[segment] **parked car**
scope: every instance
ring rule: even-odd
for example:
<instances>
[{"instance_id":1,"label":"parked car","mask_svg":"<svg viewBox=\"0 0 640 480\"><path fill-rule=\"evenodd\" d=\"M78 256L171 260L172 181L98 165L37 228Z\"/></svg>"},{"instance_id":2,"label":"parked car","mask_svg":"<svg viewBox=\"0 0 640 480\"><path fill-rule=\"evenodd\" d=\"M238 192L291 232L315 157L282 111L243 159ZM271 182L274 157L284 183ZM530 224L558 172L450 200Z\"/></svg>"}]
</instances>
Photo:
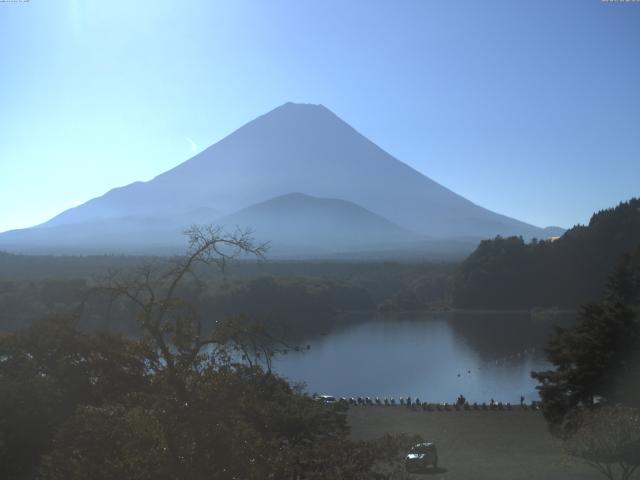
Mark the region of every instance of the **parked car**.
<instances>
[{"instance_id":1,"label":"parked car","mask_svg":"<svg viewBox=\"0 0 640 480\"><path fill-rule=\"evenodd\" d=\"M326 404L332 404L337 402L336 398L334 396L328 395L315 395L314 398L316 400L322 402Z\"/></svg>"},{"instance_id":2,"label":"parked car","mask_svg":"<svg viewBox=\"0 0 640 480\"><path fill-rule=\"evenodd\" d=\"M438 456L435 444L428 442L414 445L405 457L405 468L409 471L418 471L423 470L430 466L437 468L438 462Z\"/></svg>"}]
</instances>

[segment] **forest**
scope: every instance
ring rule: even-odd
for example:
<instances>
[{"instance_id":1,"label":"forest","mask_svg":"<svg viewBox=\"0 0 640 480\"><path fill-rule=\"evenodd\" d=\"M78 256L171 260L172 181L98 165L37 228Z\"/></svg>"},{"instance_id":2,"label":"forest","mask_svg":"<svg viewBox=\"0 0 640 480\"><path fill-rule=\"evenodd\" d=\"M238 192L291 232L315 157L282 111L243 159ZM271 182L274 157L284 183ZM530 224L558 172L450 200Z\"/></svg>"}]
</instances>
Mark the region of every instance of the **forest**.
<instances>
[{"instance_id":1,"label":"forest","mask_svg":"<svg viewBox=\"0 0 640 480\"><path fill-rule=\"evenodd\" d=\"M457 308L490 309L530 309L539 307L575 308L600 297L605 289L607 279L624 254L632 254L640 243L640 199L634 198L613 208L603 210L594 214L587 225L574 226L561 237L553 240L533 240L527 243L520 237L503 237L482 241L476 250L459 266L453 278L452 303Z\"/></svg>"},{"instance_id":2,"label":"forest","mask_svg":"<svg viewBox=\"0 0 640 480\"><path fill-rule=\"evenodd\" d=\"M401 468L397 455L421 438L413 436L388 436L368 442L350 440L344 404L326 405L304 394L300 387L291 385L271 371L271 358L297 346L288 344L262 326L247 319L230 318L212 323L203 322L204 315L184 296L190 288L182 288L187 279L196 279L201 268L219 268L236 254L220 253L220 246L231 246L235 251L259 257L264 253L245 237L219 235L216 229L196 228L190 232L188 253L162 265L150 265L122 273L113 273L89 289L77 313L51 315L15 332L0 336L0 477L10 479L176 479L355 478L394 478ZM94 298L107 301L107 310L93 304L94 315L106 318L101 327L108 327L109 317L131 309L128 319L136 324L138 335L125 335L106 328L88 331L79 324ZM279 288L268 280L252 288L271 294ZM299 286L286 285L281 288L300 294Z\"/></svg>"},{"instance_id":3,"label":"forest","mask_svg":"<svg viewBox=\"0 0 640 480\"><path fill-rule=\"evenodd\" d=\"M640 200L635 199L594 215L588 226L574 228L555 241L524 242L521 238L499 238L483 242L463 264L382 262L268 262L261 246L254 246L249 236L229 236L214 227L195 227L189 231L187 254L171 258L107 256L67 257L0 254L0 406L0 461L2 478L48 480L134 478L144 479L241 478L405 478L399 455L420 438L406 435L386 436L370 441L354 441L350 436L345 403L326 405L308 396L301 385L290 384L271 370L272 358L306 348L304 339L330 331L355 314L446 307L451 304L468 308L530 308L534 306L580 306L575 323L556 330L545 351L554 369L531 374L538 380L542 410L552 432L564 439L568 453L606 466L612 458L631 473L637 466L637 428L615 445L615 454L603 461L602 452L579 443L581 436L605 423L627 425L635 421L640 395L637 385L640 337L637 311L640 303ZM231 251L214 248L218 243L232 246Z\"/></svg>"},{"instance_id":4,"label":"forest","mask_svg":"<svg viewBox=\"0 0 640 480\"><path fill-rule=\"evenodd\" d=\"M225 271L197 268L198 276L181 283L181 295L194 305L210 323L230 317L242 315L280 332L285 331L297 337L324 333L351 314L380 311L421 309L448 304L450 276L455 264L448 263L268 261L259 262L241 259L228 265ZM157 257L106 255L100 256L38 256L18 255L0 252L0 330L9 331L25 327L51 313L74 313L90 288L116 272L127 275L151 266L161 267L168 258ZM135 333L135 323L125 307L111 306L111 316L102 315L110 308L104 300L94 299L92 309L82 317L81 328L96 330L107 327L115 331Z\"/></svg>"}]
</instances>

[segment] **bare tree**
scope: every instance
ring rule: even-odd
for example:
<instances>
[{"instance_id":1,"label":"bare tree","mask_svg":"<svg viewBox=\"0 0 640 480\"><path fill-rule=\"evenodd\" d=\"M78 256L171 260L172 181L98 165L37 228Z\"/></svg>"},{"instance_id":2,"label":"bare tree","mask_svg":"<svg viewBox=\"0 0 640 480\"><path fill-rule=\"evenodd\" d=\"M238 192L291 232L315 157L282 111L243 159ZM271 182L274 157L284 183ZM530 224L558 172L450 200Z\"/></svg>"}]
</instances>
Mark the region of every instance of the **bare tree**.
<instances>
[{"instance_id":1,"label":"bare tree","mask_svg":"<svg viewBox=\"0 0 640 480\"><path fill-rule=\"evenodd\" d=\"M629 480L640 464L640 411L631 408L617 406L615 407L601 407L582 414L579 429L564 443L567 453L582 460L611 480L615 480L618 471L620 480Z\"/></svg>"},{"instance_id":2,"label":"bare tree","mask_svg":"<svg viewBox=\"0 0 640 480\"><path fill-rule=\"evenodd\" d=\"M218 345L228 345L232 350L240 353L242 358L252 370L263 365L268 373L272 373L272 359L279 354L286 354L291 350L298 352L302 349L298 346L292 346L283 340L272 335L263 325L252 322L241 316L218 323L214 332L214 338Z\"/></svg>"},{"instance_id":3,"label":"bare tree","mask_svg":"<svg viewBox=\"0 0 640 480\"><path fill-rule=\"evenodd\" d=\"M168 381L175 389L177 395L187 401L186 385L204 348L218 349L220 355L225 356L224 345L225 338L236 341L235 346L246 345L246 336L250 331L244 331L245 335L240 335L241 329L233 336L232 322L225 322L224 329L216 328L206 334L202 330L202 323L195 308L179 296L179 289L189 276L199 282L197 266L209 266L224 270L229 263L243 256L250 256L263 260L268 244L256 244L250 230L237 230L229 235L217 226L193 226L185 232L188 240L187 254L173 258L166 267L155 264L144 265L129 273L112 272L89 292L81 308L93 294L108 294L110 305L119 300L125 300L135 308L138 325L149 341L150 348L157 351L159 356L152 368L166 372ZM209 361L216 356L210 353L206 357Z\"/></svg>"}]
</instances>

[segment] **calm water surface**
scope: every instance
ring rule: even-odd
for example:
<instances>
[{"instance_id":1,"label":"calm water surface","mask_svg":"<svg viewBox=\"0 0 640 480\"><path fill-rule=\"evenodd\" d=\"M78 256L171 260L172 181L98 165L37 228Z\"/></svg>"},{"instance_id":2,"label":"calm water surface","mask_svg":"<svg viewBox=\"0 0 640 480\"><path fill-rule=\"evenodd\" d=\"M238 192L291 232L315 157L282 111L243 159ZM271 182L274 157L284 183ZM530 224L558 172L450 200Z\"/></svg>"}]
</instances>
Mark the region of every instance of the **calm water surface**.
<instances>
[{"instance_id":1,"label":"calm water surface","mask_svg":"<svg viewBox=\"0 0 640 480\"><path fill-rule=\"evenodd\" d=\"M532 319L529 314L450 313L446 314L399 315L394 318L375 317L364 323L349 324L308 342L311 348L305 352L285 355L276 360L274 369L292 382L304 382L309 393L331 394L337 396L419 397L422 401L439 402L453 402L461 393L471 402L488 402L492 398L499 401L516 403L523 394L527 401L538 399L534 381L530 376L530 371L549 368L542 349L550 333L552 324L564 322Z\"/></svg>"}]
</instances>

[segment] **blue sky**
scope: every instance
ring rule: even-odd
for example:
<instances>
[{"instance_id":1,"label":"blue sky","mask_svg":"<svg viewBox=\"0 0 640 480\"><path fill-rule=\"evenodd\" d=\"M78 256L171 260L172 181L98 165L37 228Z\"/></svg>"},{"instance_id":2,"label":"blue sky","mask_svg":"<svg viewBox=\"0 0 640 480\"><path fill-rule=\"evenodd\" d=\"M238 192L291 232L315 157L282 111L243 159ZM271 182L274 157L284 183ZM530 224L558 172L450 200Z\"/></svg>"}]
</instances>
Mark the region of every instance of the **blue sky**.
<instances>
[{"instance_id":1,"label":"blue sky","mask_svg":"<svg viewBox=\"0 0 640 480\"><path fill-rule=\"evenodd\" d=\"M485 207L542 226L554 224L566 227L588 221L591 212L640 194L640 3L619 3L596 0L478 1L309 1L127 1L33 0L23 3L0 3L0 231L33 225L79 203L136 180L148 180L183 161L255 117L287 101L322 103L388 152L456 192Z\"/></svg>"}]
</instances>

